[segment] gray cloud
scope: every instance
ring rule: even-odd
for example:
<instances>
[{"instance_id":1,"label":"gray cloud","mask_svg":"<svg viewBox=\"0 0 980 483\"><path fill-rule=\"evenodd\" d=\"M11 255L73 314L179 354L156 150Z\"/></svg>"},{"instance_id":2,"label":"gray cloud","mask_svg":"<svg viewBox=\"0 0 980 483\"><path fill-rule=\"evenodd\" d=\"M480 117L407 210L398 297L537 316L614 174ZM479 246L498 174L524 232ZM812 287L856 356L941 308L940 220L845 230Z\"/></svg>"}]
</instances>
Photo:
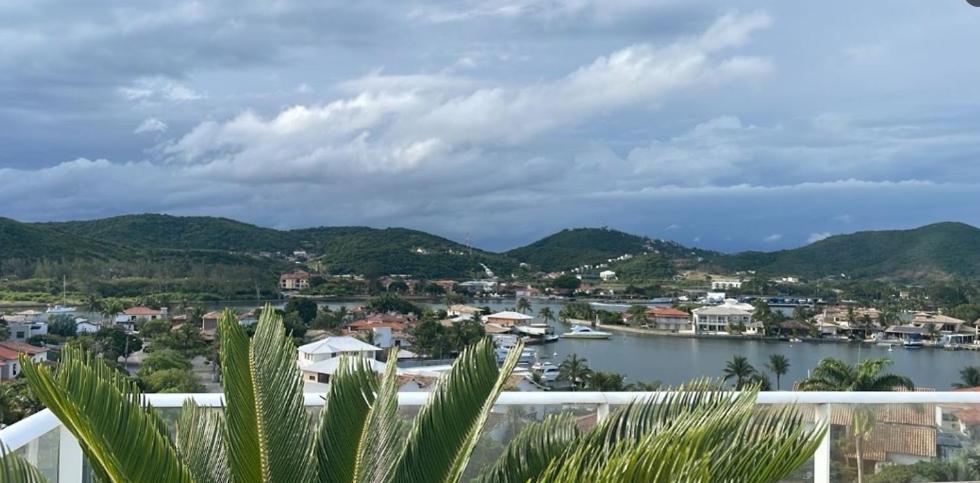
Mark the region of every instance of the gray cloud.
<instances>
[{"instance_id":1,"label":"gray cloud","mask_svg":"<svg viewBox=\"0 0 980 483\"><path fill-rule=\"evenodd\" d=\"M980 222L969 208L979 195L980 88L974 81L980 67L961 61L960 45L976 45L977 31L960 19L975 12L948 5L925 7L911 0L889 11L846 3L745 2L742 13L716 2L559 0L366 2L131 2L101 0L84 6L50 1L0 4L0 69L10 74L0 77L0 215L32 220L103 216L136 211L223 215L278 227L336 224L406 225L473 240L492 248L507 247L567 226L606 225L720 249L771 248L802 244L830 234L866 228L902 227L944 219ZM845 5L862 29L831 21ZM909 25L942 26L928 34Z\"/></svg>"}]
</instances>

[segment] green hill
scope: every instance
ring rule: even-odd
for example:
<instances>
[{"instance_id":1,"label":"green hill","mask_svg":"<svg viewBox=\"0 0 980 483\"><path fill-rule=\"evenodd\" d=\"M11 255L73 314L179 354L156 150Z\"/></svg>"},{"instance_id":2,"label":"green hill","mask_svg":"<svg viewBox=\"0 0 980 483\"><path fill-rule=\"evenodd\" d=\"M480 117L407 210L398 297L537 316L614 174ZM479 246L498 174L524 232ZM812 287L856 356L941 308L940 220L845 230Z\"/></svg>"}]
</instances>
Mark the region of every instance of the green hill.
<instances>
[{"instance_id":1,"label":"green hill","mask_svg":"<svg viewBox=\"0 0 980 483\"><path fill-rule=\"evenodd\" d=\"M906 230L869 231L833 236L800 248L773 252L747 252L716 259L718 266L728 271L753 270L766 275L797 275L811 277L836 276L844 274L851 278L874 278L885 277L907 279L922 278L977 277L980 272L980 229L963 223L943 222Z\"/></svg>"},{"instance_id":2,"label":"green hill","mask_svg":"<svg viewBox=\"0 0 980 483\"><path fill-rule=\"evenodd\" d=\"M509 276L518 264L504 256L468 247L450 240L420 231L401 228L378 229L363 227L323 227L292 232L295 237L315 243L314 251L320 255L317 259L332 273L353 273L370 275L409 274L424 278L461 278L482 275L484 271L483 263L498 275Z\"/></svg>"},{"instance_id":3,"label":"green hill","mask_svg":"<svg viewBox=\"0 0 980 483\"><path fill-rule=\"evenodd\" d=\"M184 217L156 214L122 215L103 219L38 224L75 235L98 240L104 240L145 249L191 249L237 251L290 251L299 248L298 240L290 233L248 224L225 218L211 217Z\"/></svg>"},{"instance_id":4,"label":"green hill","mask_svg":"<svg viewBox=\"0 0 980 483\"><path fill-rule=\"evenodd\" d=\"M554 271L567 270L587 264L602 263L625 254L633 254L643 252L649 240L646 238L606 228L577 228L566 229L525 246L508 251L504 254L521 262L528 263L534 268L546 271Z\"/></svg>"},{"instance_id":5,"label":"green hill","mask_svg":"<svg viewBox=\"0 0 980 483\"><path fill-rule=\"evenodd\" d=\"M23 223L6 218L0 218L0 259L20 259L24 260L89 258L94 259L101 259L110 258L116 254L133 254L128 250L116 244L72 236L47 226Z\"/></svg>"}]
</instances>

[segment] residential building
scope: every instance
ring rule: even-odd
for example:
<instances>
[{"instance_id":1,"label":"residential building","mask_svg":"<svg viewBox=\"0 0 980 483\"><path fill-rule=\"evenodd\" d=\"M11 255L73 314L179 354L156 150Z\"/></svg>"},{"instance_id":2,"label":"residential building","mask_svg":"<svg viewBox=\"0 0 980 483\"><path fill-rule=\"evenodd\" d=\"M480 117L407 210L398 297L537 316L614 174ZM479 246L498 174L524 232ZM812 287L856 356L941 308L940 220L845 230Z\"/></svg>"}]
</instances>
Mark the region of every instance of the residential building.
<instances>
[{"instance_id":1,"label":"residential building","mask_svg":"<svg viewBox=\"0 0 980 483\"><path fill-rule=\"evenodd\" d=\"M126 323L132 324L152 320L158 320L166 318L168 312L166 307L159 309L155 309L143 306L138 306L125 309L122 313L116 315L115 319L115 323L119 324Z\"/></svg>"},{"instance_id":2,"label":"residential building","mask_svg":"<svg viewBox=\"0 0 980 483\"><path fill-rule=\"evenodd\" d=\"M753 321L752 316L752 311L740 306L748 305L746 304L722 304L722 305L703 307L693 310L693 317L695 332L705 334L729 334L728 329L730 325L737 326L745 326L747 332L750 328Z\"/></svg>"},{"instance_id":3,"label":"residential building","mask_svg":"<svg viewBox=\"0 0 980 483\"><path fill-rule=\"evenodd\" d=\"M692 320L690 314L681 310L667 307L653 307L648 309L646 313L650 325L656 329L667 330L674 332L688 331L692 330Z\"/></svg>"},{"instance_id":4,"label":"residential building","mask_svg":"<svg viewBox=\"0 0 980 483\"><path fill-rule=\"evenodd\" d=\"M368 344L354 337L348 336L335 336L326 338L298 347L298 363L304 381L323 383L328 383L330 377L337 369L342 356L364 358L375 371L382 372L385 365L375 359L382 349L374 345Z\"/></svg>"},{"instance_id":5,"label":"residential building","mask_svg":"<svg viewBox=\"0 0 980 483\"><path fill-rule=\"evenodd\" d=\"M955 318L940 314L934 314L923 312L917 312L912 319L911 325L925 328L927 332L933 331L943 333L956 333L965 323L965 321Z\"/></svg>"},{"instance_id":6,"label":"residential building","mask_svg":"<svg viewBox=\"0 0 980 483\"><path fill-rule=\"evenodd\" d=\"M484 322L495 324L502 326L508 326L519 325L529 323L534 317L532 316L512 311L501 311L484 317Z\"/></svg>"},{"instance_id":7,"label":"residential building","mask_svg":"<svg viewBox=\"0 0 980 483\"><path fill-rule=\"evenodd\" d=\"M3 320L6 322L9 332L9 339L17 341L25 341L33 336L44 335L48 333L48 325L44 319L45 313L34 310L27 310L3 316Z\"/></svg>"},{"instance_id":8,"label":"residential building","mask_svg":"<svg viewBox=\"0 0 980 483\"><path fill-rule=\"evenodd\" d=\"M101 327L99 325L91 323L88 319L82 318L80 317L75 319L76 329L76 334L94 333L99 331Z\"/></svg>"},{"instance_id":9,"label":"residential building","mask_svg":"<svg viewBox=\"0 0 980 483\"><path fill-rule=\"evenodd\" d=\"M280 275L279 284L280 291L297 291L305 289L309 287L310 273L297 269L292 272Z\"/></svg>"},{"instance_id":10,"label":"residential building","mask_svg":"<svg viewBox=\"0 0 980 483\"><path fill-rule=\"evenodd\" d=\"M463 304L456 304L450 305L447 309L447 315L450 317L455 317L466 316L471 317L475 314L479 314L483 312L481 308Z\"/></svg>"},{"instance_id":11,"label":"residential building","mask_svg":"<svg viewBox=\"0 0 980 483\"><path fill-rule=\"evenodd\" d=\"M33 362L38 363L47 361L48 350L44 347L40 347L17 341L6 340L8 341L0 341L0 381L6 381L15 379L21 372L21 368L18 358L19 354L28 354Z\"/></svg>"},{"instance_id":12,"label":"residential building","mask_svg":"<svg viewBox=\"0 0 980 483\"><path fill-rule=\"evenodd\" d=\"M201 330L202 334L207 335L214 335L217 330L219 320L222 313L221 311L212 311L202 315Z\"/></svg>"},{"instance_id":13,"label":"residential building","mask_svg":"<svg viewBox=\"0 0 980 483\"><path fill-rule=\"evenodd\" d=\"M616 278L616 272L611 270L606 270L599 273L599 277L604 281L608 281L615 280Z\"/></svg>"},{"instance_id":14,"label":"residential building","mask_svg":"<svg viewBox=\"0 0 980 483\"><path fill-rule=\"evenodd\" d=\"M711 290L720 290L741 289L742 281L738 279L717 279L711 281Z\"/></svg>"}]
</instances>

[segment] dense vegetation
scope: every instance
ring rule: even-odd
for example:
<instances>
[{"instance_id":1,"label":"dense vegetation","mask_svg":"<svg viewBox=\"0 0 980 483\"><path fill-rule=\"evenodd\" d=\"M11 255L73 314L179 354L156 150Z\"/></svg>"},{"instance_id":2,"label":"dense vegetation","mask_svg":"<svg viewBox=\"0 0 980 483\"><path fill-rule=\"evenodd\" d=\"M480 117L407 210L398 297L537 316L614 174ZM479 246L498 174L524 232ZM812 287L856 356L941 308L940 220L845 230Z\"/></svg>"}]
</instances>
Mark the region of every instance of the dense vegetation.
<instances>
[{"instance_id":1,"label":"dense vegetation","mask_svg":"<svg viewBox=\"0 0 980 483\"><path fill-rule=\"evenodd\" d=\"M755 270L762 274L792 274L809 277L838 276L844 273L848 278L889 277L907 279L926 278L939 279L957 276L974 278L980 271L980 229L961 223L946 222L933 224L909 230L869 231L831 237L800 248L767 253L759 252L748 252L721 258L716 261L721 268L729 270Z\"/></svg>"},{"instance_id":2,"label":"dense vegetation","mask_svg":"<svg viewBox=\"0 0 980 483\"><path fill-rule=\"evenodd\" d=\"M572 269L583 265L599 263L626 254L633 254L643 252L648 240L645 238L605 228L577 228L563 230L528 245L508 251L506 255L544 271L556 271Z\"/></svg>"}]
</instances>

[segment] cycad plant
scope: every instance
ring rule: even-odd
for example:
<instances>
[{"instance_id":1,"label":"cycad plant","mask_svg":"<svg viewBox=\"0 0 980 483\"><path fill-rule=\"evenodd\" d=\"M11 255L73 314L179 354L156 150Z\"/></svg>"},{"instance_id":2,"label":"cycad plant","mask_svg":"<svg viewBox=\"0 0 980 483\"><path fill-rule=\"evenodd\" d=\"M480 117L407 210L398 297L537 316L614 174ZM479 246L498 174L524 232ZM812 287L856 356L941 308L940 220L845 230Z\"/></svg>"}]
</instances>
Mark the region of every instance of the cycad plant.
<instances>
[{"instance_id":1,"label":"cycad plant","mask_svg":"<svg viewBox=\"0 0 980 483\"><path fill-rule=\"evenodd\" d=\"M57 373L24 359L24 371L34 391L76 437L98 480L117 482L459 482L482 429L522 350L517 346L498 369L492 343L487 339L465 350L448 373L438 381L428 401L410 424L397 416L397 384L393 357L380 377L360 358L346 359L332 377L324 408L315 418L306 410L295 350L275 310L263 310L254 339L249 340L231 312L225 312L219 324L224 385L224 407L209 410L186 401L176 424L176 437L172 437L158 411L148 406L135 385L103 362L70 347L64 351ZM629 405L583 434L568 415L553 416L527 427L511 444L497 465L483 474L484 481L578 481L589 478L605 481L776 481L810 457L825 429L808 428L792 408L753 413L756 391L724 394L699 384L657 400ZM42 476L16 456L0 456L0 481L44 481Z\"/></svg>"}]
</instances>

